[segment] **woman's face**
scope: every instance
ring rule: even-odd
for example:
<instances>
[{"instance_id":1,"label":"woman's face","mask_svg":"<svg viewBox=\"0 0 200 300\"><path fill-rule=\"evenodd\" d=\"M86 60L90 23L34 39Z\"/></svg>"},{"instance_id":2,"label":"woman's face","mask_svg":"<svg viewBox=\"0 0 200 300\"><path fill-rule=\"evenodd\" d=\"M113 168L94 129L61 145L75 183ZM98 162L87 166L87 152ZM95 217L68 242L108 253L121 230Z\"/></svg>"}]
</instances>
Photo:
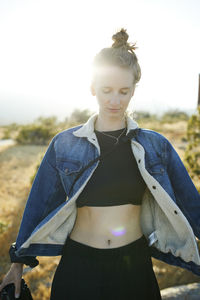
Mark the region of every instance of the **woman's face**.
<instances>
[{"instance_id":1,"label":"woman's face","mask_svg":"<svg viewBox=\"0 0 200 300\"><path fill-rule=\"evenodd\" d=\"M115 66L105 66L99 68L92 84L91 85L91 91L92 95L96 96L98 102L99 108L99 114L110 117L122 118L134 93L135 88L133 75L130 70Z\"/></svg>"}]
</instances>

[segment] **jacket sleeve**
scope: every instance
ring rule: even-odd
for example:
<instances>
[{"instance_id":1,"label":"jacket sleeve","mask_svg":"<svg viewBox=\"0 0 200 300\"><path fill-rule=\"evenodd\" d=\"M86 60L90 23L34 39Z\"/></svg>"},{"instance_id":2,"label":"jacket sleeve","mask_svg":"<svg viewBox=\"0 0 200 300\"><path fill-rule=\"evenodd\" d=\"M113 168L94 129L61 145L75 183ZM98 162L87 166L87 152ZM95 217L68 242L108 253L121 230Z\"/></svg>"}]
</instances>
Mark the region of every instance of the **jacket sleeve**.
<instances>
[{"instance_id":1,"label":"jacket sleeve","mask_svg":"<svg viewBox=\"0 0 200 300\"><path fill-rule=\"evenodd\" d=\"M47 215L57 207L66 200L66 194L63 187L59 174L58 170L56 168L56 162L55 143L57 134L51 141L42 160L35 177L27 200L24 211L19 231L17 237L16 242L12 243L9 252L11 262L20 262L33 267L37 265L38 263L36 256L16 256L15 251L28 239L35 228Z\"/></svg>"},{"instance_id":2,"label":"jacket sleeve","mask_svg":"<svg viewBox=\"0 0 200 300\"><path fill-rule=\"evenodd\" d=\"M196 237L200 240L200 195L187 171L187 170L178 154L170 142L166 138L165 140L167 169L172 186L173 187L177 203L177 204L184 214L189 222L193 230Z\"/></svg>"}]
</instances>

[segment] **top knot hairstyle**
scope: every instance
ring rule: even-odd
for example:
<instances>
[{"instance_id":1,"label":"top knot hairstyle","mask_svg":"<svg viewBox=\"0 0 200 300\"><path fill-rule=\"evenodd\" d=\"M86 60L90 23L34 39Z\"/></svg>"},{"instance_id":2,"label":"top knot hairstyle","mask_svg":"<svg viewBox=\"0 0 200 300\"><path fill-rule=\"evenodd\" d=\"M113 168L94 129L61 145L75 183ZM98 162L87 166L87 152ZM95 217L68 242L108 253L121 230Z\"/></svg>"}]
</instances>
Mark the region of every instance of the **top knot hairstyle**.
<instances>
[{"instance_id":1,"label":"top knot hairstyle","mask_svg":"<svg viewBox=\"0 0 200 300\"><path fill-rule=\"evenodd\" d=\"M127 42L129 37L130 36L126 33L126 29L123 29L122 27L121 31L118 32L112 36L112 39L114 42L112 45L113 48L117 48L121 47L127 50L128 51L130 50L133 54L134 52L134 51L137 47L136 48L134 43L132 46Z\"/></svg>"},{"instance_id":2,"label":"top knot hairstyle","mask_svg":"<svg viewBox=\"0 0 200 300\"><path fill-rule=\"evenodd\" d=\"M96 72L98 71L98 67L107 66L118 66L124 68L130 69L133 73L134 77L134 84L135 84L140 81L141 75L141 69L139 65L137 57L134 51L137 47L133 44L128 43L128 40L129 36L124 28L121 28L121 30L115 33L112 37L112 39L114 42L111 47L105 48L103 48L94 58L93 63L94 77Z\"/></svg>"}]
</instances>

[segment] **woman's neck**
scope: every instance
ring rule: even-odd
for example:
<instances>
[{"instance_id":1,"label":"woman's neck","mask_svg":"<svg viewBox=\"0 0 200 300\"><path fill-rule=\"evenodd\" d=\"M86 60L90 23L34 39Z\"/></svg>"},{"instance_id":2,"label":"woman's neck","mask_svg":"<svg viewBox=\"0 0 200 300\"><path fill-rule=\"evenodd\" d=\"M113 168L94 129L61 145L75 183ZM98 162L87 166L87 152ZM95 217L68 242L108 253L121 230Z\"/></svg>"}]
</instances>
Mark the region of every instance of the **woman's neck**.
<instances>
[{"instance_id":1,"label":"woman's neck","mask_svg":"<svg viewBox=\"0 0 200 300\"><path fill-rule=\"evenodd\" d=\"M112 119L114 120L103 118L99 115L98 115L94 125L94 129L98 130L99 131L107 131L118 130L126 127L126 121L125 117L122 119Z\"/></svg>"}]
</instances>

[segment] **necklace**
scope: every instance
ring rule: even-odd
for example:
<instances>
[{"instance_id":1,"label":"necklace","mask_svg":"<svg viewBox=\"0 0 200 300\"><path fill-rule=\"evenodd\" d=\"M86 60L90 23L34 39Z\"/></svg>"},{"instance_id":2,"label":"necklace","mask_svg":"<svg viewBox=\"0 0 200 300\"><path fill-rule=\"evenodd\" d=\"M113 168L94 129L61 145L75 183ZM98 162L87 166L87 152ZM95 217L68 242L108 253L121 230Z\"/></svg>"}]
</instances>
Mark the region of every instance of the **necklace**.
<instances>
[{"instance_id":1,"label":"necklace","mask_svg":"<svg viewBox=\"0 0 200 300\"><path fill-rule=\"evenodd\" d=\"M116 139L116 142L113 144L115 145L119 143L119 140L120 138L127 128L125 127L124 129L118 137L113 136L105 133L101 131L99 132L106 136L112 137L112 138Z\"/></svg>"}]
</instances>

